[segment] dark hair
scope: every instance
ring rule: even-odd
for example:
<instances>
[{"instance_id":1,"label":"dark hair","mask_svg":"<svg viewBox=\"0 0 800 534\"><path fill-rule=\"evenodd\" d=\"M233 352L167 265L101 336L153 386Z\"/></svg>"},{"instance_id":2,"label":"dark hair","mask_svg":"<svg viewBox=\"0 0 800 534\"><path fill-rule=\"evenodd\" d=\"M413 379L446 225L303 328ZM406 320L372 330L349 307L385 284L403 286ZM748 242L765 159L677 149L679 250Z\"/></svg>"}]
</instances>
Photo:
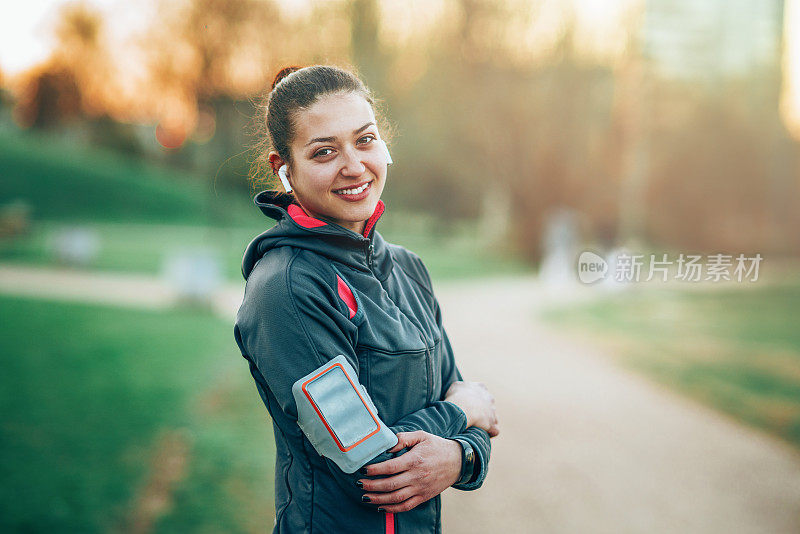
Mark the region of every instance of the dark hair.
<instances>
[{"instance_id":1,"label":"dark hair","mask_svg":"<svg viewBox=\"0 0 800 534\"><path fill-rule=\"evenodd\" d=\"M269 169L268 154L271 148L277 152L285 162L291 163L290 145L295 134L295 125L294 121L297 112L309 108L320 98L326 95L341 93L355 93L361 95L373 108L379 125L384 126L384 121L375 108L375 99L364 83L353 73L338 67L323 65L315 65L302 68L294 66L286 67L278 71L271 88L258 105L256 132L258 140L254 146L255 156L251 170L251 176L255 181Z\"/></svg>"}]
</instances>

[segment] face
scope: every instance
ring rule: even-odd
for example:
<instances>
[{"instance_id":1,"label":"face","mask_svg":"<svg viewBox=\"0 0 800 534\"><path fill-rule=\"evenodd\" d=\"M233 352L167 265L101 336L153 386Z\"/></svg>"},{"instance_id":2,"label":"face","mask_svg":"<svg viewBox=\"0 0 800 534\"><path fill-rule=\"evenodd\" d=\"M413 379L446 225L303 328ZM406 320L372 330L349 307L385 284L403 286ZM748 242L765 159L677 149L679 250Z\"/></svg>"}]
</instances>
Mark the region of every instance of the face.
<instances>
[{"instance_id":1,"label":"face","mask_svg":"<svg viewBox=\"0 0 800 534\"><path fill-rule=\"evenodd\" d=\"M387 160L380 139L372 106L361 96L353 93L329 95L322 97L308 109L299 112L295 117L295 136L291 146L292 163L289 167L289 180L298 202L310 216L338 224L357 233L362 233L367 219L372 215L380 198L386 180Z\"/></svg>"}]
</instances>

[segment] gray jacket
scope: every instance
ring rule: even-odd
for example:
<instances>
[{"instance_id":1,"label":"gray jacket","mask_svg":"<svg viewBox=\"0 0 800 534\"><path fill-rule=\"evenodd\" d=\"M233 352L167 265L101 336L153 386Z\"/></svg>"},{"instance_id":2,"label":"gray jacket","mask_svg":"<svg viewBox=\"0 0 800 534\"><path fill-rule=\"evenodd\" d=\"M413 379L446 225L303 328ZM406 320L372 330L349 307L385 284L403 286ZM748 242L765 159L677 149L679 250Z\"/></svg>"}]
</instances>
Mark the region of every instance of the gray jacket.
<instances>
[{"instance_id":1,"label":"gray jacket","mask_svg":"<svg viewBox=\"0 0 800 534\"><path fill-rule=\"evenodd\" d=\"M317 453L297 424L297 408L291 390L292 383L341 353L347 358L371 397L382 419L395 433L422 430L445 438L460 437L471 444L478 458L472 480L455 488L468 491L480 487L487 473L491 447L488 433L475 427L466 428L466 415L455 404L441 400L451 383L462 379L457 367L427 269L417 255L400 246L387 243L374 227L386 207L380 200L362 235L335 224L308 217L286 194L265 190L253 199L264 213L278 222L247 246L243 260L243 274L247 282L244 297L234 328L235 339L249 367L261 397L272 417L276 447L275 485L276 533L441 533L440 495L405 513L387 514L377 511L377 505L361 503L363 492L354 482L364 475L344 473L331 461ZM383 452L368 463L375 463L406 453L405 449L393 454Z\"/></svg>"}]
</instances>

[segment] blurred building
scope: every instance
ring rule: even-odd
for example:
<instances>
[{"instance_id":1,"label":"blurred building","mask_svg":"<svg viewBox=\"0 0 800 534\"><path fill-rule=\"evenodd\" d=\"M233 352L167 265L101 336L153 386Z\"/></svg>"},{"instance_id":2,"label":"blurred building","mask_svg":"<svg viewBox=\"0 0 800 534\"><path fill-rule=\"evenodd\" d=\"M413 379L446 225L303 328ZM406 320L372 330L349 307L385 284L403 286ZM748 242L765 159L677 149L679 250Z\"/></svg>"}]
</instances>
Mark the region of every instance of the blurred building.
<instances>
[{"instance_id":1,"label":"blurred building","mask_svg":"<svg viewBox=\"0 0 800 534\"><path fill-rule=\"evenodd\" d=\"M784 0L644 0L644 17L641 36L642 53L656 72L665 77L695 83L715 85L727 79L748 77L755 72L779 72L782 47Z\"/></svg>"}]
</instances>

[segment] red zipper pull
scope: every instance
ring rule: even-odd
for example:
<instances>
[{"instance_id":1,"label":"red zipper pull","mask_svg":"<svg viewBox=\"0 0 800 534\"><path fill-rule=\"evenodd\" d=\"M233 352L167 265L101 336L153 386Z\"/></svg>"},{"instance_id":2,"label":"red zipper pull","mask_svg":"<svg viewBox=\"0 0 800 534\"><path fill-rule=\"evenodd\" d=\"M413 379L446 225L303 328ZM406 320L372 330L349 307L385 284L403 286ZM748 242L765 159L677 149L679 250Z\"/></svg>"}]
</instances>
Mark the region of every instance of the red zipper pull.
<instances>
[{"instance_id":1,"label":"red zipper pull","mask_svg":"<svg viewBox=\"0 0 800 534\"><path fill-rule=\"evenodd\" d=\"M395 534L395 530L394 513L388 512L384 512L385 516L385 534Z\"/></svg>"}]
</instances>

